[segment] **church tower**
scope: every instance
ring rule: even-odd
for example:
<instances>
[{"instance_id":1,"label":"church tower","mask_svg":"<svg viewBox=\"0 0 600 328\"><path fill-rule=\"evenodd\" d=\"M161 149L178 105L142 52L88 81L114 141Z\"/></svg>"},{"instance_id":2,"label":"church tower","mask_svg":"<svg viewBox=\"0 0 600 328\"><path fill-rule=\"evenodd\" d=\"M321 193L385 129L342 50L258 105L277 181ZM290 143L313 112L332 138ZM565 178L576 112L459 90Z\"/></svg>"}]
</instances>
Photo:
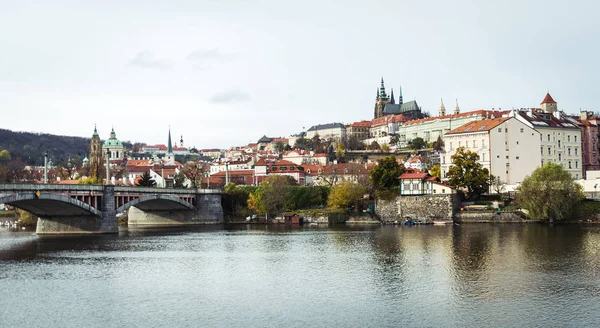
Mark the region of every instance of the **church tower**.
<instances>
[{"instance_id":1,"label":"church tower","mask_svg":"<svg viewBox=\"0 0 600 328\"><path fill-rule=\"evenodd\" d=\"M439 116L444 116L446 115L446 111L443 101L443 99L441 99L441 101L440 105L438 109L439 109Z\"/></svg>"},{"instance_id":2,"label":"church tower","mask_svg":"<svg viewBox=\"0 0 600 328\"><path fill-rule=\"evenodd\" d=\"M400 85L398 99L398 104L401 105L403 104L403 97L402 88Z\"/></svg>"},{"instance_id":3,"label":"church tower","mask_svg":"<svg viewBox=\"0 0 600 328\"><path fill-rule=\"evenodd\" d=\"M546 113L554 114L558 111L557 106L557 102L553 99L549 93L547 93L544 99L541 104L541 109Z\"/></svg>"},{"instance_id":4,"label":"church tower","mask_svg":"<svg viewBox=\"0 0 600 328\"><path fill-rule=\"evenodd\" d=\"M387 94L386 94L383 77L382 76L380 88L378 90L375 107L374 112L374 118L377 118L383 116L383 111L385 107L385 105L389 102L389 98Z\"/></svg>"},{"instance_id":5,"label":"church tower","mask_svg":"<svg viewBox=\"0 0 600 328\"><path fill-rule=\"evenodd\" d=\"M457 99L456 102L454 109L454 113L455 115L460 113L460 110Z\"/></svg>"},{"instance_id":6,"label":"church tower","mask_svg":"<svg viewBox=\"0 0 600 328\"><path fill-rule=\"evenodd\" d=\"M89 169L90 167L89 176L91 178L95 178L100 184L103 170L102 169L104 165L103 160L103 155L101 141L99 135L97 131L96 125L91 139L89 155Z\"/></svg>"},{"instance_id":7,"label":"church tower","mask_svg":"<svg viewBox=\"0 0 600 328\"><path fill-rule=\"evenodd\" d=\"M165 158L166 163L164 164L174 164L175 159L173 151L171 135L170 128L169 126L168 138L167 151Z\"/></svg>"}]
</instances>

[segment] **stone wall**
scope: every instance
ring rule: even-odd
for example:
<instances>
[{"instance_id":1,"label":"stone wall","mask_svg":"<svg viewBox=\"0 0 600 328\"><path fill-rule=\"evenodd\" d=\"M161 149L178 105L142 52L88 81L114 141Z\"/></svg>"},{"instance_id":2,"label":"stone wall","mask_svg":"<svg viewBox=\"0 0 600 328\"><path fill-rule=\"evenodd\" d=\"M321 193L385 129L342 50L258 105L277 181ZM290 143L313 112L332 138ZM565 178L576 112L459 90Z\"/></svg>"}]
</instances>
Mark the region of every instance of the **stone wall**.
<instances>
[{"instance_id":1,"label":"stone wall","mask_svg":"<svg viewBox=\"0 0 600 328\"><path fill-rule=\"evenodd\" d=\"M523 213L518 211L514 212L488 212L466 211L461 211L455 215L455 221L461 223L477 223L500 222L529 222Z\"/></svg>"},{"instance_id":2,"label":"stone wall","mask_svg":"<svg viewBox=\"0 0 600 328\"><path fill-rule=\"evenodd\" d=\"M399 196L397 200L400 217L410 217L414 219L426 219L451 220L459 203L456 195L451 194L447 195L432 195L410 196Z\"/></svg>"},{"instance_id":3,"label":"stone wall","mask_svg":"<svg viewBox=\"0 0 600 328\"><path fill-rule=\"evenodd\" d=\"M223 223L223 210L221 204L221 195L206 195L198 195L196 199L197 205L195 210L185 210L143 211L134 207L129 208L128 213L128 225L181 225L210 224Z\"/></svg>"}]
</instances>

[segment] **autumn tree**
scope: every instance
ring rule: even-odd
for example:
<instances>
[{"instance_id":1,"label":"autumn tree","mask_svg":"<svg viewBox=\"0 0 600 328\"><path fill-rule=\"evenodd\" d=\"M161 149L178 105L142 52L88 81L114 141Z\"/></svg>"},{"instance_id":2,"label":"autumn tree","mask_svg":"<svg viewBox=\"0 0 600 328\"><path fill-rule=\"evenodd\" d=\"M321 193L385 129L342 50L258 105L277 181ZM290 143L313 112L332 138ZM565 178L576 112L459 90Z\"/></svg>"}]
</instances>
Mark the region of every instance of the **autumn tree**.
<instances>
[{"instance_id":1,"label":"autumn tree","mask_svg":"<svg viewBox=\"0 0 600 328\"><path fill-rule=\"evenodd\" d=\"M533 219L553 221L571 218L573 213L577 213L581 205L582 201L585 197L582 190L582 186L575 182L570 173L561 166L554 163L549 163L538 168L529 176L527 176L517 190L517 201L520 206L528 211L528 216Z\"/></svg>"},{"instance_id":2,"label":"autumn tree","mask_svg":"<svg viewBox=\"0 0 600 328\"><path fill-rule=\"evenodd\" d=\"M349 181L345 181L332 187L328 199L328 207L335 210L342 210L348 212L352 210L357 211L360 209L360 205L367 191L366 187L360 184Z\"/></svg>"},{"instance_id":3,"label":"autumn tree","mask_svg":"<svg viewBox=\"0 0 600 328\"><path fill-rule=\"evenodd\" d=\"M381 148L378 142L377 141L373 141L367 148L369 150L380 150Z\"/></svg>"},{"instance_id":4,"label":"autumn tree","mask_svg":"<svg viewBox=\"0 0 600 328\"><path fill-rule=\"evenodd\" d=\"M433 176L438 178L439 180L441 177L441 169L439 164L435 165L430 169L429 174Z\"/></svg>"},{"instance_id":5,"label":"autumn tree","mask_svg":"<svg viewBox=\"0 0 600 328\"><path fill-rule=\"evenodd\" d=\"M181 170L181 171L191 182L191 188L197 188L200 183L202 176L202 171L201 169L196 163L192 162L186 162Z\"/></svg>"},{"instance_id":6,"label":"autumn tree","mask_svg":"<svg viewBox=\"0 0 600 328\"><path fill-rule=\"evenodd\" d=\"M457 149L455 154L451 156L452 163L446 175L449 184L457 187L467 189L469 199L475 199L489 190L490 182L490 174L487 168L484 168L479 161L479 155L462 147Z\"/></svg>"},{"instance_id":7,"label":"autumn tree","mask_svg":"<svg viewBox=\"0 0 600 328\"><path fill-rule=\"evenodd\" d=\"M312 140L304 137L297 138L293 148L304 150L309 150L313 147Z\"/></svg>"},{"instance_id":8,"label":"autumn tree","mask_svg":"<svg viewBox=\"0 0 600 328\"><path fill-rule=\"evenodd\" d=\"M347 149L354 150L363 150L366 148L365 147L364 143L360 140L358 136L353 134L354 135L349 135L351 136L347 138Z\"/></svg>"},{"instance_id":9,"label":"autumn tree","mask_svg":"<svg viewBox=\"0 0 600 328\"><path fill-rule=\"evenodd\" d=\"M294 178L288 176L276 175L269 175L261 184L257 190L249 195L248 200L248 206L259 213L272 214L276 215L282 213L287 199L288 199L292 185L297 185Z\"/></svg>"}]
</instances>

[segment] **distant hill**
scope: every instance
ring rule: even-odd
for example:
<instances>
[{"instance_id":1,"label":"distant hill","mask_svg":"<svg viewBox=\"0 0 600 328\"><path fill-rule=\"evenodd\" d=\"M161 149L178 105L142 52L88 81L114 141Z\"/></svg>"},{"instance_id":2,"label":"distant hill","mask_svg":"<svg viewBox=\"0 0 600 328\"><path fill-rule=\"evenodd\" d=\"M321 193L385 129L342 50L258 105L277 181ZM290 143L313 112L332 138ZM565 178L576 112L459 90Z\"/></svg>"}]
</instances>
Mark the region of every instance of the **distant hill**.
<instances>
[{"instance_id":1,"label":"distant hill","mask_svg":"<svg viewBox=\"0 0 600 328\"><path fill-rule=\"evenodd\" d=\"M4 129L0 129L0 150L5 149L9 151L13 159L20 158L29 165L43 165L44 159L44 152L48 150L48 157L56 164L66 161L70 158L73 163L80 163L83 158L88 155L91 138L64 136L40 133L22 132L16 132ZM124 142L126 148L131 149L131 144Z\"/></svg>"}]
</instances>

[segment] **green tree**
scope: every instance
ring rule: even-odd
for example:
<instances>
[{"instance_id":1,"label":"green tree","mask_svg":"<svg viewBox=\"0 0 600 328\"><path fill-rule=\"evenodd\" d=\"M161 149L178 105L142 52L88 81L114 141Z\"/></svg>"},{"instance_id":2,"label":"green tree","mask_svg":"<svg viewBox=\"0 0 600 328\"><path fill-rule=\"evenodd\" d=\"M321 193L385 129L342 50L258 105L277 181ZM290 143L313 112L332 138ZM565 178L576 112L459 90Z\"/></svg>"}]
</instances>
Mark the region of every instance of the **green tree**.
<instances>
[{"instance_id":1,"label":"green tree","mask_svg":"<svg viewBox=\"0 0 600 328\"><path fill-rule=\"evenodd\" d=\"M279 141L275 143L274 147L276 151L280 154L284 152L286 144L285 146L284 143L280 141Z\"/></svg>"},{"instance_id":2,"label":"green tree","mask_svg":"<svg viewBox=\"0 0 600 328\"><path fill-rule=\"evenodd\" d=\"M141 177L138 181L137 179L136 185L142 187L155 187L156 185L156 181L150 176L149 172L145 172Z\"/></svg>"},{"instance_id":3,"label":"green tree","mask_svg":"<svg viewBox=\"0 0 600 328\"><path fill-rule=\"evenodd\" d=\"M479 155L460 146L452 157L452 165L447 172L446 177L451 185L461 188L467 189L469 199L475 199L489 190L490 182L490 174L487 168L484 168L479 161Z\"/></svg>"},{"instance_id":4,"label":"green tree","mask_svg":"<svg viewBox=\"0 0 600 328\"><path fill-rule=\"evenodd\" d=\"M379 160L377 165L370 173L370 179L373 186L376 190L389 190L398 186L399 182L398 178L405 170L403 165L398 163L395 156L391 155L383 158Z\"/></svg>"},{"instance_id":5,"label":"green tree","mask_svg":"<svg viewBox=\"0 0 600 328\"><path fill-rule=\"evenodd\" d=\"M381 145L381 150L384 152L389 152L390 148L391 147L387 144L385 143Z\"/></svg>"},{"instance_id":6,"label":"green tree","mask_svg":"<svg viewBox=\"0 0 600 328\"><path fill-rule=\"evenodd\" d=\"M438 136L437 140L433 143L432 148L437 151L439 151L443 149L444 145L444 143L441 137L442 136Z\"/></svg>"},{"instance_id":7,"label":"green tree","mask_svg":"<svg viewBox=\"0 0 600 328\"><path fill-rule=\"evenodd\" d=\"M411 144L410 142L409 148L412 149L418 150L426 147L427 145L427 144L421 137L417 137L417 138L412 139Z\"/></svg>"},{"instance_id":8,"label":"green tree","mask_svg":"<svg viewBox=\"0 0 600 328\"><path fill-rule=\"evenodd\" d=\"M296 184L294 179L288 176L274 175L269 175L261 184L259 188L248 197L248 205L253 209L260 213L271 214L276 215L282 213L285 207L286 202L289 197L292 186Z\"/></svg>"},{"instance_id":9,"label":"green tree","mask_svg":"<svg viewBox=\"0 0 600 328\"><path fill-rule=\"evenodd\" d=\"M352 210L358 211L365 194L367 193L367 188L361 184L349 181L345 181L332 187L328 199L328 206L333 209L342 210L348 212Z\"/></svg>"},{"instance_id":10,"label":"green tree","mask_svg":"<svg viewBox=\"0 0 600 328\"><path fill-rule=\"evenodd\" d=\"M399 135L396 134L390 137L390 142L388 143L392 146L397 146L400 140Z\"/></svg>"},{"instance_id":11,"label":"green tree","mask_svg":"<svg viewBox=\"0 0 600 328\"><path fill-rule=\"evenodd\" d=\"M324 151L323 143L322 142L318 133L316 134L315 134L311 140L312 142L312 147L315 153L323 153Z\"/></svg>"},{"instance_id":12,"label":"green tree","mask_svg":"<svg viewBox=\"0 0 600 328\"><path fill-rule=\"evenodd\" d=\"M438 178L439 180L441 177L441 170L440 165L434 165L430 170L429 174L430 173L433 176Z\"/></svg>"},{"instance_id":13,"label":"green tree","mask_svg":"<svg viewBox=\"0 0 600 328\"><path fill-rule=\"evenodd\" d=\"M304 137L301 137L297 139L294 145L294 148L299 149L305 150L309 150L313 147L311 138L310 140Z\"/></svg>"},{"instance_id":14,"label":"green tree","mask_svg":"<svg viewBox=\"0 0 600 328\"><path fill-rule=\"evenodd\" d=\"M581 185L577 184L573 179L570 173L561 166L554 163L549 163L537 169L530 175L526 177L517 191L517 201L520 206L528 211L528 216L533 219L554 221L569 218L580 209L584 196Z\"/></svg>"},{"instance_id":15,"label":"green tree","mask_svg":"<svg viewBox=\"0 0 600 328\"><path fill-rule=\"evenodd\" d=\"M364 143L360 140L358 136L353 134L348 137L347 144L347 148L351 150L363 150L366 148L365 147Z\"/></svg>"}]
</instances>

